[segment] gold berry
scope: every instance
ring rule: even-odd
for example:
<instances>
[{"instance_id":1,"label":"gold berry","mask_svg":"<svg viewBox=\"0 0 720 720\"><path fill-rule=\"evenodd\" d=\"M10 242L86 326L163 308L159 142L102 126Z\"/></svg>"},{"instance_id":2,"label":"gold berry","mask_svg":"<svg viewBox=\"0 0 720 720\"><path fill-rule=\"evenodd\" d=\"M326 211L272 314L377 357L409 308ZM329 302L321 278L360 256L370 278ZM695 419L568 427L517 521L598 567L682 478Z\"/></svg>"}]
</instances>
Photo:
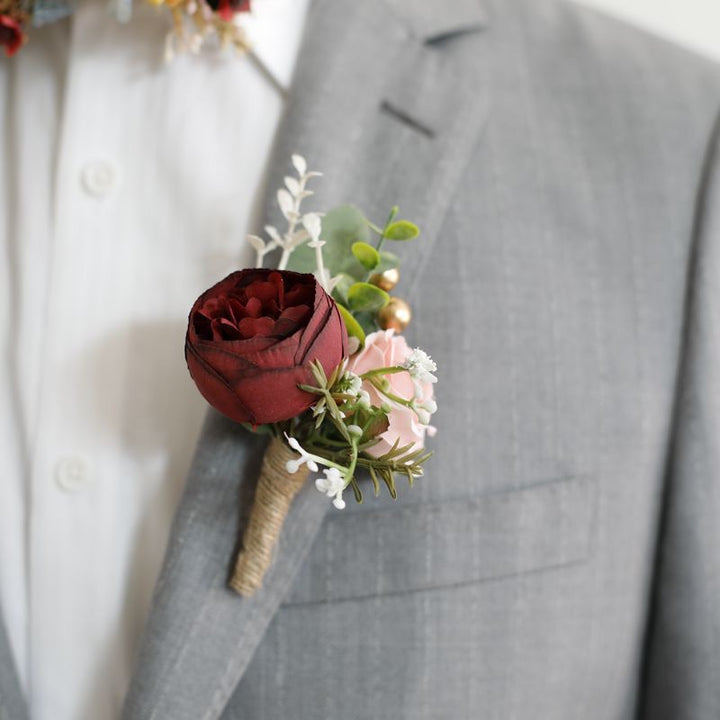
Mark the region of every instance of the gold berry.
<instances>
[{"instance_id":1,"label":"gold berry","mask_svg":"<svg viewBox=\"0 0 720 720\"><path fill-rule=\"evenodd\" d=\"M403 299L396 297L391 297L387 305L378 311L377 316L377 322L383 330L392 329L399 333L405 330L410 322L412 315L410 306Z\"/></svg>"},{"instance_id":2,"label":"gold berry","mask_svg":"<svg viewBox=\"0 0 720 720\"><path fill-rule=\"evenodd\" d=\"M369 282L386 292L390 292L395 287L399 281L400 276L398 268L391 268L381 273L377 273L370 276Z\"/></svg>"}]
</instances>

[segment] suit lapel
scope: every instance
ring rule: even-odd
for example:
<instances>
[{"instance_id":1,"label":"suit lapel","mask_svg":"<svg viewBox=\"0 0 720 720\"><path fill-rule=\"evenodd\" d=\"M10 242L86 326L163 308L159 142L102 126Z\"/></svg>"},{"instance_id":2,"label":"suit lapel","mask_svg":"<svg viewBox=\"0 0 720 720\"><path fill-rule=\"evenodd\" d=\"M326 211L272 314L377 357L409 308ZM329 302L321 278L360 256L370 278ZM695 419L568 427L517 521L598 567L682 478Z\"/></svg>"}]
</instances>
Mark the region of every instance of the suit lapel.
<instances>
[{"instance_id":1,"label":"suit lapel","mask_svg":"<svg viewBox=\"0 0 720 720\"><path fill-rule=\"evenodd\" d=\"M472 36L485 22L477 0L457 0L441 12L425 0L318 0L312 5L286 112L270 165L267 221L277 220L273 192L289 169L289 156L297 151L326 176L316 183L314 207L323 208L353 201L375 220L382 223L391 205L400 204L403 215L419 222L424 234L403 260L403 295L407 297L412 281L428 258L450 200L487 114L487 88L484 78L483 46ZM202 432L173 531L125 709L126 720L216 720L222 713L313 542L330 504L309 482L293 503L280 540L274 564L266 576L263 589L252 598L241 598L225 588L237 538L251 500L265 443L211 410Z\"/></svg>"}]
</instances>

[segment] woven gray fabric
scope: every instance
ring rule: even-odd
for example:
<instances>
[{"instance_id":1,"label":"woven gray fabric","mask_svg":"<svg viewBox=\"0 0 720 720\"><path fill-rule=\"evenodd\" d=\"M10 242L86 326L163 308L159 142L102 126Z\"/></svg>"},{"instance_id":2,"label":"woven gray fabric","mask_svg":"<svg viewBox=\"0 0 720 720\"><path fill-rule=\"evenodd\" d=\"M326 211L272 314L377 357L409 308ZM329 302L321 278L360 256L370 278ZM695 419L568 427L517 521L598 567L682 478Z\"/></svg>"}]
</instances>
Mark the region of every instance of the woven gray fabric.
<instances>
[{"instance_id":1,"label":"woven gray fabric","mask_svg":"<svg viewBox=\"0 0 720 720\"><path fill-rule=\"evenodd\" d=\"M401 486L397 502L383 496L339 513L309 485L294 504L264 589L249 600L225 590L236 537L238 506L246 513L264 445L213 412L208 416L177 520L125 712L127 720L245 720L547 718L708 720L719 716L720 584L718 457L717 301L720 204L713 130L720 102L720 74L714 65L579 7L542 0L428 3L423 0L316 0L311 13L269 181L269 208L291 152L300 152L327 175L316 197L320 208L351 200L380 221L394 202L424 229L416 247L405 248L398 294L410 300L416 313L408 338L431 352L439 364L436 454L413 491Z\"/></svg>"}]
</instances>

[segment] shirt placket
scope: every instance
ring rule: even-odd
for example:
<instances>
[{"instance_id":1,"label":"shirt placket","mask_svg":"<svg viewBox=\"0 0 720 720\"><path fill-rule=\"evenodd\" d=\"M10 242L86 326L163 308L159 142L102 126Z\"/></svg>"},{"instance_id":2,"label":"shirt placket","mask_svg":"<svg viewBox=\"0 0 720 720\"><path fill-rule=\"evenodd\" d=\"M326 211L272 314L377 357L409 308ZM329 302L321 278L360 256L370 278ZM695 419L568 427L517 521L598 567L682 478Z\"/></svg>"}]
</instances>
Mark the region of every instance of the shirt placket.
<instances>
[{"instance_id":1,"label":"shirt placket","mask_svg":"<svg viewBox=\"0 0 720 720\"><path fill-rule=\"evenodd\" d=\"M116 437L122 404L122 376L125 351L123 334L115 333L109 341L103 327L112 328L114 312L111 290L123 263L117 261L123 250L116 233L118 208L117 197L121 184L113 116L118 113L113 57L95 53L89 45L99 36L98 12L80 12L73 19L55 176L54 229L50 258L34 431L31 458L31 510L29 519L30 691L33 716L41 719L81 717L85 711L74 702L89 698L97 659L86 647L101 645L108 618L123 599L113 596L113 584L107 577L112 558L113 498L117 490L108 471L118 465L110 438ZM105 383L97 375L98 367L112 380Z\"/></svg>"}]
</instances>

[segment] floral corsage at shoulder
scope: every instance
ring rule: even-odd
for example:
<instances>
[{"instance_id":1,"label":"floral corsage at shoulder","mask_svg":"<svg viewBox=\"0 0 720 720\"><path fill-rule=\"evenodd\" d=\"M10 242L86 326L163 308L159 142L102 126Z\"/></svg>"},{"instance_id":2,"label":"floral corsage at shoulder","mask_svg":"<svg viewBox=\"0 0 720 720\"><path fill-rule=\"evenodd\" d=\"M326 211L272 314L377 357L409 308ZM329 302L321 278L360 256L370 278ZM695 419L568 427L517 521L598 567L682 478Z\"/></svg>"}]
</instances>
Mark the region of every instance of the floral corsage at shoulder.
<instances>
[{"instance_id":1,"label":"floral corsage at shoulder","mask_svg":"<svg viewBox=\"0 0 720 720\"><path fill-rule=\"evenodd\" d=\"M185 349L186 362L198 389L212 406L250 431L270 434L250 516L230 586L247 597L260 588L290 504L311 473L315 473L315 487L328 496L336 508L343 509L348 488L359 503L363 497L359 477L364 473L377 495L384 486L395 499L398 476L412 483L431 454L424 449L426 434L432 434L431 417L436 409L433 390L436 366L425 350L410 348L401 334L410 320L410 308L402 299L388 295L399 279L397 256L385 249L386 241L410 241L420 235L417 227L409 221L396 219L396 207L383 227L376 226L353 206L342 206L324 214L301 211L301 203L312 194L307 183L321 173L308 172L304 158L295 154L292 159L297 176L287 177L276 198L289 227L283 235L275 227L265 227L269 239L249 235L248 239L256 253L256 268L235 271L202 294L190 310ZM262 268L266 257L272 250L282 253L277 269Z\"/></svg>"},{"instance_id":2,"label":"floral corsage at shoulder","mask_svg":"<svg viewBox=\"0 0 720 720\"><path fill-rule=\"evenodd\" d=\"M170 61L179 52L198 52L208 39L215 39L222 48L231 47L242 55L250 50L250 44L243 23L244 16L251 12L251 0L147 0L148 4L168 10L171 28L166 36L164 54L166 61ZM29 29L64 18L73 12L74 4L72 0L0 0L0 45L8 57L12 56L27 42ZM125 22L131 20L133 0L108 0L108 10L118 21Z\"/></svg>"}]
</instances>

